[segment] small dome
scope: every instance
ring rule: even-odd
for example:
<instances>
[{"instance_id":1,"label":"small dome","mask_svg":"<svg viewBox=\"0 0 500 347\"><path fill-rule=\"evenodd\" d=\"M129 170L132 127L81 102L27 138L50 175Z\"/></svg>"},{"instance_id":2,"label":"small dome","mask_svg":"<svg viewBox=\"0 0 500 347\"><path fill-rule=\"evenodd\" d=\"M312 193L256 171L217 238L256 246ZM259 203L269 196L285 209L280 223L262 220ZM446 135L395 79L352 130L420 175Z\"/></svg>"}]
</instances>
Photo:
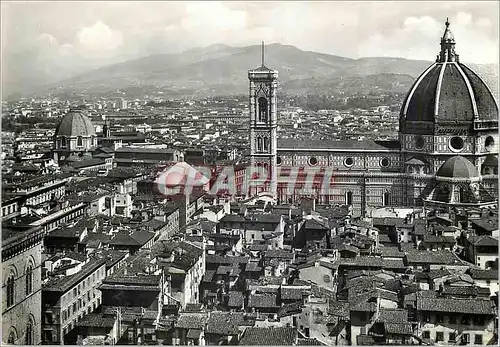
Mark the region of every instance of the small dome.
<instances>
[{"instance_id":1,"label":"small dome","mask_svg":"<svg viewBox=\"0 0 500 347\"><path fill-rule=\"evenodd\" d=\"M55 132L56 136L61 136L72 137L81 136L85 137L90 136L95 136L95 130L89 118L82 113L77 111L71 111L65 115L59 123L57 127Z\"/></svg>"},{"instance_id":2,"label":"small dome","mask_svg":"<svg viewBox=\"0 0 500 347\"><path fill-rule=\"evenodd\" d=\"M487 155L483 163L484 166L498 166L498 157L495 155Z\"/></svg>"},{"instance_id":3,"label":"small dome","mask_svg":"<svg viewBox=\"0 0 500 347\"><path fill-rule=\"evenodd\" d=\"M480 176L475 166L467 159L461 156L454 156L446 161L439 169L435 175L439 177L454 178L475 178Z\"/></svg>"}]
</instances>

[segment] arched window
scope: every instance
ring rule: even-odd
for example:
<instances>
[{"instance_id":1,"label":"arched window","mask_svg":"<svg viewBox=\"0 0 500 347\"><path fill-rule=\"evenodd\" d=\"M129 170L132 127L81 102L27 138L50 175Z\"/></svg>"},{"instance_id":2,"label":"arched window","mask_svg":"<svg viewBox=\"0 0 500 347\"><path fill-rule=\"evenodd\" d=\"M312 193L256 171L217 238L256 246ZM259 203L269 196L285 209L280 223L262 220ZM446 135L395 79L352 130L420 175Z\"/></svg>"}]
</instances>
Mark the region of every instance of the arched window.
<instances>
[{"instance_id":1,"label":"arched window","mask_svg":"<svg viewBox=\"0 0 500 347\"><path fill-rule=\"evenodd\" d=\"M351 205L353 204L352 192L348 191L347 193L346 191L345 197L346 205L350 206Z\"/></svg>"},{"instance_id":2,"label":"arched window","mask_svg":"<svg viewBox=\"0 0 500 347\"><path fill-rule=\"evenodd\" d=\"M7 307L9 307L13 305L14 303L14 294L15 288L14 277L14 273L11 273L8 278L7 281Z\"/></svg>"},{"instance_id":3,"label":"arched window","mask_svg":"<svg viewBox=\"0 0 500 347\"><path fill-rule=\"evenodd\" d=\"M17 339L17 334L15 330L16 329L12 327L10 330L8 337L7 343L10 344L15 344L15 343Z\"/></svg>"},{"instance_id":4,"label":"arched window","mask_svg":"<svg viewBox=\"0 0 500 347\"><path fill-rule=\"evenodd\" d=\"M462 185L459 189L459 202L461 203L465 203L466 201L466 191L464 187Z\"/></svg>"},{"instance_id":5,"label":"arched window","mask_svg":"<svg viewBox=\"0 0 500 347\"><path fill-rule=\"evenodd\" d=\"M257 137L257 152L262 152L263 146L263 141L261 137Z\"/></svg>"},{"instance_id":6,"label":"arched window","mask_svg":"<svg viewBox=\"0 0 500 347\"><path fill-rule=\"evenodd\" d=\"M81 136L78 136L77 139L77 146L79 147L83 146L83 140Z\"/></svg>"},{"instance_id":7,"label":"arched window","mask_svg":"<svg viewBox=\"0 0 500 347\"><path fill-rule=\"evenodd\" d=\"M267 122L268 118L268 102L266 98L264 97L260 97L258 100L258 113L259 121L262 122Z\"/></svg>"},{"instance_id":8,"label":"arched window","mask_svg":"<svg viewBox=\"0 0 500 347\"><path fill-rule=\"evenodd\" d=\"M384 192L383 197L383 206L389 206L391 202L390 200L391 198L391 194L388 192Z\"/></svg>"},{"instance_id":9,"label":"arched window","mask_svg":"<svg viewBox=\"0 0 500 347\"><path fill-rule=\"evenodd\" d=\"M66 139L64 136L62 137L61 138L61 147L63 147L63 148L67 146Z\"/></svg>"},{"instance_id":10,"label":"arched window","mask_svg":"<svg viewBox=\"0 0 500 347\"><path fill-rule=\"evenodd\" d=\"M26 295L28 295L32 293L33 289L33 267L31 261L26 270L25 286L26 290Z\"/></svg>"},{"instance_id":11,"label":"arched window","mask_svg":"<svg viewBox=\"0 0 500 347\"><path fill-rule=\"evenodd\" d=\"M263 142L264 140L263 145L264 151L268 151L269 149L269 138L265 137L264 136Z\"/></svg>"},{"instance_id":12,"label":"arched window","mask_svg":"<svg viewBox=\"0 0 500 347\"><path fill-rule=\"evenodd\" d=\"M33 329L34 323L32 317L30 316L29 320L26 326L25 337L25 344L28 345L33 345L34 343L34 327Z\"/></svg>"}]
</instances>

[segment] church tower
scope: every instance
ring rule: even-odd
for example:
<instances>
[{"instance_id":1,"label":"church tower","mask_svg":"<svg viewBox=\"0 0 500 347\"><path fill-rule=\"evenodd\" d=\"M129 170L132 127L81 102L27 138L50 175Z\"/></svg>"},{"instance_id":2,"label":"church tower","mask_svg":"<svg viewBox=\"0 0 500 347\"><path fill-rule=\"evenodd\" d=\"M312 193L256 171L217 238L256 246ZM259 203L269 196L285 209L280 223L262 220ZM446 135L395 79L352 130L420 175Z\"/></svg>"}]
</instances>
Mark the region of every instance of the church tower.
<instances>
[{"instance_id":1,"label":"church tower","mask_svg":"<svg viewBox=\"0 0 500 347\"><path fill-rule=\"evenodd\" d=\"M276 198L277 184L277 98L278 72L268 68L264 65L264 42L262 42L262 62L261 67L248 71L249 85L249 103L250 125L250 162L253 172L259 172L259 176L267 175L266 186L258 191L250 191L251 196L261 191L265 191L270 193Z\"/></svg>"}]
</instances>

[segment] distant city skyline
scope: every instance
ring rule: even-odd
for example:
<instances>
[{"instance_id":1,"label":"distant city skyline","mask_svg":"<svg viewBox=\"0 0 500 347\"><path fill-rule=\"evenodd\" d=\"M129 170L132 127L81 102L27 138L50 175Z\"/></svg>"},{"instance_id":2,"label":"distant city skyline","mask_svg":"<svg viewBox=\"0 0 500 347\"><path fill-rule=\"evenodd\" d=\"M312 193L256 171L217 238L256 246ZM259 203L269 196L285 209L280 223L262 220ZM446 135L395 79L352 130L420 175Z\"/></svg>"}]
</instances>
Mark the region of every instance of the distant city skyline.
<instances>
[{"instance_id":1,"label":"distant city skyline","mask_svg":"<svg viewBox=\"0 0 500 347\"><path fill-rule=\"evenodd\" d=\"M2 2L2 84L5 88L43 84L107 65L155 54L176 53L197 47L204 47L218 43L236 46L259 44L263 40L266 44L277 43L295 46L302 49L352 58L369 57L395 57L433 61L439 49L439 38L444 29L444 21L449 17L461 60L468 63L498 64L498 2L354 2L127 2L8 2Z\"/></svg>"}]
</instances>

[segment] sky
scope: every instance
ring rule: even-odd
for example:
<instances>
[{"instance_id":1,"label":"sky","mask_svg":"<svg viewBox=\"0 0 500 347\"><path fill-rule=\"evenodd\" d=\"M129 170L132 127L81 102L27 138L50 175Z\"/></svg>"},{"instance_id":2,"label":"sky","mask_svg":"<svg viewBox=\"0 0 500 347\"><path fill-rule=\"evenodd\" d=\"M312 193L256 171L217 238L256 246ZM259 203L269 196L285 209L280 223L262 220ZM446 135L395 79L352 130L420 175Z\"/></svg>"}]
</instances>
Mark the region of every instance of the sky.
<instances>
[{"instance_id":1,"label":"sky","mask_svg":"<svg viewBox=\"0 0 500 347\"><path fill-rule=\"evenodd\" d=\"M261 42L293 45L303 50L309 50L353 58L366 57L401 57L411 59L434 60L439 49L439 40L444 30L444 23L448 16L457 42L456 49L462 62L477 63L499 63L499 1L426 2L422 1L390 1L368 2L359 1L293 2L231 2L227 1L183 2L84 1L80 2L54 1L50 2L36 1L26 2L1 0L2 84L4 88L48 82L68 77L95 68L153 54L180 52L191 48L220 43L235 46L255 45Z\"/></svg>"}]
</instances>

